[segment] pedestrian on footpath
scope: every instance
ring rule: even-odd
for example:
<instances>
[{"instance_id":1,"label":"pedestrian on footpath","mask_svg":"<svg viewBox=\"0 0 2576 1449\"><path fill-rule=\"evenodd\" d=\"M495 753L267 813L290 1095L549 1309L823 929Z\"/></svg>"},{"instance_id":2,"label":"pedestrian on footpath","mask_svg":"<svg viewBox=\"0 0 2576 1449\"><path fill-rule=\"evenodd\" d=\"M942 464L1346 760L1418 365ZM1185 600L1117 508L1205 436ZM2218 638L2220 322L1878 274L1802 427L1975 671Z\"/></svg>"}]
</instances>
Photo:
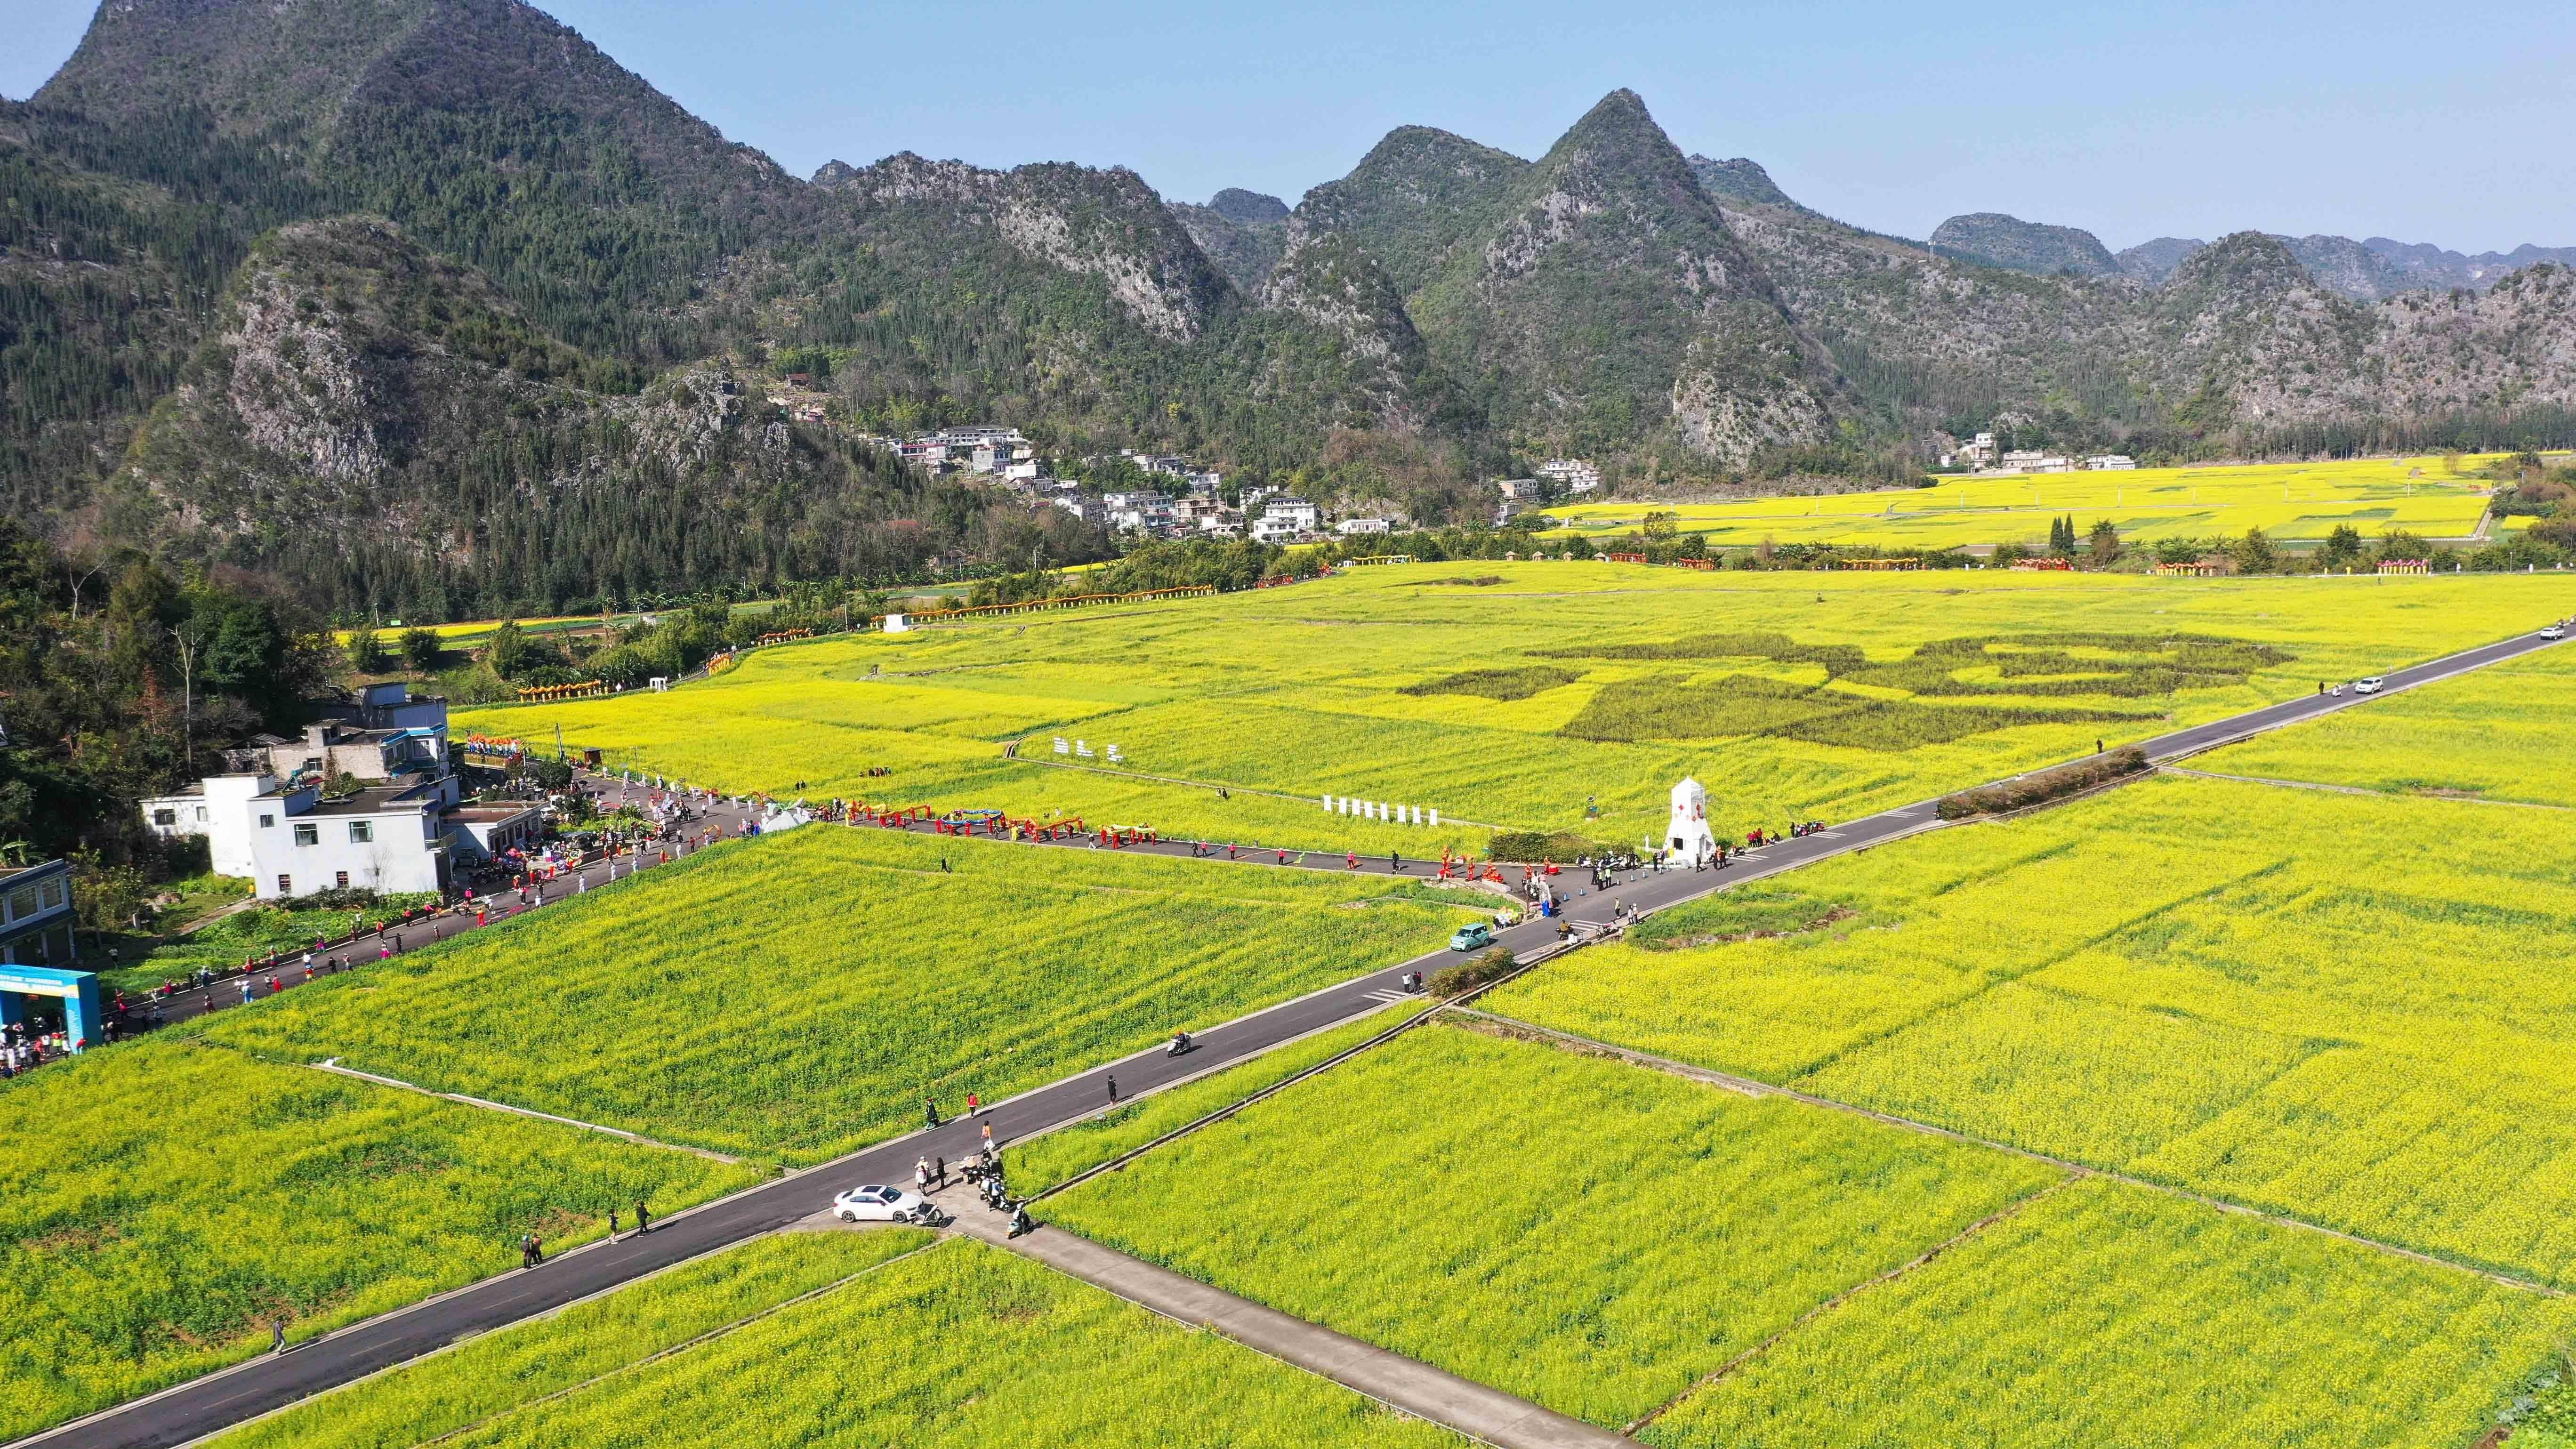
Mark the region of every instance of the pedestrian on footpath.
<instances>
[{"instance_id":1,"label":"pedestrian on footpath","mask_svg":"<svg viewBox=\"0 0 2576 1449\"><path fill-rule=\"evenodd\" d=\"M926 1197L930 1190L930 1168L927 1156L917 1160L915 1177L917 1191Z\"/></svg>"},{"instance_id":2,"label":"pedestrian on footpath","mask_svg":"<svg viewBox=\"0 0 2576 1449\"><path fill-rule=\"evenodd\" d=\"M649 1217L645 1200L640 1196L635 1203L636 1236L641 1236L649 1230Z\"/></svg>"},{"instance_id":3,"label":"pedestrian on footpath","mask_svg":"<svg viewBox=\"0 0 2576 1449\"><path fill-rule=\"evenodd\" d=\"M273 1321L272 1354L282 1354L285 1350L286 1319L281 1317Z\"/></svg>"},{"instance_id":4,"label":"pedestrian on footpath","mask_svg":"<svg viewBox=\"0 0 2576 1449\"><path fill-rule=\"evenodd\" d=\"M617 1242L619 1230L618 1211L613 1205L609 1210L608 1217L608 1240L612 1243Z\"/></svg>"},{"instance_id":5,"label":"pedestrian on footpath","mask_svg":"<svg viewBox=\"0 0 2576 1449\"><path fill-rule=\"evenodd\" d=\"M931 1129L936 1129L941 1123L933 1100L926 1096L923 1102L926 1126Z\"/></svg>"},{"instance_id":6,"label":"pedestrian on footpath","mask_svg":"<svg viewBox=\"0 0 2576 1449\"><path fill-rule=\"evenodd\" d=\"M936 1185L944 1190L948 1173L943 1155L933 1155L933 1178Z\"/></svg>"},{"instance_id":7,"label":"pedestrian on footpath","mask_svg":"<svg viewBox=\"0 0 2576 1449\"><path fill-rule=\"evenodd\" d=\"M979 1095L971 1090L966 1097L967 1114L971 1117L980 1117L984 1114Z\"/></svg>"}]
</instances>

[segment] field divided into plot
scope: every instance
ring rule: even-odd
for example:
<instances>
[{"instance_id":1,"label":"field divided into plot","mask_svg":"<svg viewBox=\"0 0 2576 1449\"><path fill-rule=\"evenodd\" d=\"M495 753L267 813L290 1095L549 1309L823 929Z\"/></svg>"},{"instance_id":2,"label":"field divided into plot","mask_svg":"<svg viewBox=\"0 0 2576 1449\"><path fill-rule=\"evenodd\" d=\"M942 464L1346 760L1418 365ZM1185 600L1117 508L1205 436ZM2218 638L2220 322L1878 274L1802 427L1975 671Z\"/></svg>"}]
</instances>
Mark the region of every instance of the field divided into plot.
<instances>
[{"instance_id":1,"label":"field divided into plot","mask_svg":"<svg viewBox=\"0 0 2576 1449\"><path fill-rule=\"evenodd\" d=\"M1917 1255L2063 1175L2024 1160L1772 1099L1757 1101L1613 1063L1438 1025L1425 1027L1049 1202L1051 1220L1189 1275L1611 1428L1645 1413L1834 1294Z\"/></svg>"},{"instance_id":2,"label":"field divided into plot","mask_svg":"<svg viewBox=\"0 0 2576 1449\"><path fill-rule=\"evenodd\" d=\"M1801 923L1754 939L1725 896L1660 917L1652 941L1585 952L1584 970L1545 970L1497 995L1491 1008L1508 1015L2261 1207L2483 1267L2576 1286L2575 988L2563 966L2576 951L2576 885L2565 864L2566 828L2559 814L2165 777L2018 822L1952 829L1801 872L1770 887L1795 896Z\"/></svg>"},{"instance_id":3,"label":"field divided into plot","mask_svg":"<svg viewBox=\"0 0 2576 1449\"><path fill-rule=\"evenodd\" d=\"M860 1273L846 1283L650 1363L635 1363L645 1342L671 1339L676 1326L743 1312L753 1301L730 1277L756 1273L774 1300L795 1282L843 1277L885 1249L840 1233L798 1233L739 1248L677 1274L324 1398L217 1441L227 1449L406 1449L436 1441L462 1449L682 1449L791 1444L830 1449L929 1444L968 1449L1079 1445L1118 1449L1342 1449L1442 1449L1465 1441L1218 1337L1172 1323L1035 1264L968 1240L953 1240ZM727 1261L750 1252L760 1261L737 1271Z\"/></svg>"},{"instance_id":4,"label":"field divided into plot","mask_svg":"<svg viewBox=\"0 0 2576 1449\"><path fill-rule=\"evenodd\" d=\"M264 1350L280 1317L298 1340L513 1266L520 1234L534 1229L554 1249L596 1235L608 1210L646 1197L663 1213L754 1183L754 1171L251 1058L239 1052L161 1036L0 1083L0 1368L0 1439L9 1439Z\"/></svg>"},{"instance_id":5,"label":"field divided into plot","mask_svg":"<svg viewBox=\"0 0 2576 1449\"><path fill-rule=\"evenodd\" d=\"M833 1157L917 1124L925 1095L953 1111L971 1089L990 1101L1152 1045L1179 1028L1200 1028L1436 948L1474 907L1418 884L818 825L763 839L735 842L385 963L295 989L258 1009L219 1014L204 1029L212 1039L296 1061L335 1056L362 1070L724 1152L803 1162Z\"/></svg>"},{"instance_id":6,"label":"field divided into plot","mask_svg":"<svg viewBox=\"0 0 2576 1449\"><path fill-rule=\"evenodd\" d=\"M1765 540L1929 549L2044 541L2050 520L2073 515L2079 534L2108 519L2130 543L2240 535L2256 527L2284 541L2321 541L2337 526L2352 526L2367 539L2397 528L2431 539L2465 539L2475 532L2488 504L2491 482L2452 473L2444 459L2436 457L2155 469L1941 480L1923 488L1684 505L1631 501L1573 504L1549 510L1557 536L1622 534L1637 528L1649 512L1670 513L1680 531L1704 534L1716 545L1745 548ZM2472 473L2494 456L2462 457L2460 473Z\"/></svg>"},{"instance_id":7,"label":"field divided into plot","mask_svg":"<svg viewBox=\"0 0 2576 1449\"><path fill-rule=\"evenodd\" d=\"M1758 1101L1608 1060L1435 1024L1050 1202L1054 1221L1207 1281L1613 1428L1653 1413L1642 1439L1656 1445L1994 1445L2465 1444L2576 1323L2567 1302L2313 1233L1777 1097Z\"/></svg>"},{"instance_id":8,"label":"field divided into plot","mask_svg":"<svg viewBox=\"0 0 2576 1449\"><path fill-rule=\"evenodd\" d=\"M1872 1287L1701 1389L1640 1436L1663 1449L1910 1449L1973 1444L2001 1449L2196 1449L2314 1443L2342 1449L2398 1449L2475 1443L2512 1387L2547 1360L2576 1322L2566 1303L2098 1179L2057 1192L1905 1277Z\"/></svg>"},{"instance_id":9,"label":"field divided into plot","mask_svg":"<svg viewBox=\"0 0 2576 1449\"><path fill-rule=\"evenodd\" d=\"M2561 575L2394 579L2171 580L2122 576L1711 574L1593 562L1383 566L1293 587L1139 608L1042 614L762 650L722 677L666 693L461 712L458 728L605 747L615 760L730 789L1071 816L1210 839L1421 854L1484 844L1485 830L1397 827L1323 813L1324 793L1439 808L1447 818L1637 842L1661 827L1667 790L1685 773L1706 783L1723 834L1797 818L1849 818L2277 700L2518 632L2576 610L2576 577ZM1093 770L1056 768L1055 737L1090 744ZM1130 774L1102 773L1115 742Z\"/></svg>"},{"instance_id":10,"label":"field divided into plot","mask_svg":"<svg viewBox=\"0 0 2576 1449\"><path fill-rule=\"evenodd\" d=\"M2431 686L2413 689L2293 731L2278 732L2193 763L2204 768L2271 778L2352 786L2392 792L2440 794L2576 808L2576 665L2576 646L2561 645Z\"/></svg>"}]
</instances>

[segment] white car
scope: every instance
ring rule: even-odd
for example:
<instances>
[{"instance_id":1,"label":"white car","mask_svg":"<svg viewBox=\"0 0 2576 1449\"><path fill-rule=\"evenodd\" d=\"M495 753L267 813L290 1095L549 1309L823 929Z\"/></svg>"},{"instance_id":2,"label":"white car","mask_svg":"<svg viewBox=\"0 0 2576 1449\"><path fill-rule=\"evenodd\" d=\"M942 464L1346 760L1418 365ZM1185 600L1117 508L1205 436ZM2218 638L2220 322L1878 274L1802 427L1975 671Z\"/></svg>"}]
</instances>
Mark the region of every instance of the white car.
<instances>
[{"instance_id":1,"label":"white car","mask_svg":"<svg viewBox=\"0 0 2576 1449\"><path fill-rule=\"evenodd\" d=\"M913 1192L890 1186L864 1185L846 1190L834 1197L832 1211L843 1222L879 1221L910 1221L927 1210L927 1201Z\"/></svg>"},{"instance_id":2,"label":"white car","mask_svg":"<svg viewBox=\"0 0 2576 1449\"><path fill-rule=\"evenodd\" d=\"M2354 686L2356 694L2371 695L2380 692L2385 685L2384 677L2372 676L2357 681Z\"/></svg>"},{"instance_id":3,"label":"white car","mask_svg":"<svg viewBox=\"0 0 2576 1449\"><path fill-rule=\"evenodd\" d=\"M2548 640L2559 640L2565 638L2565 629L2563 625L2557 624L2550 624L2539 631L2541 638Z\"/></svg>"}]
</instances>

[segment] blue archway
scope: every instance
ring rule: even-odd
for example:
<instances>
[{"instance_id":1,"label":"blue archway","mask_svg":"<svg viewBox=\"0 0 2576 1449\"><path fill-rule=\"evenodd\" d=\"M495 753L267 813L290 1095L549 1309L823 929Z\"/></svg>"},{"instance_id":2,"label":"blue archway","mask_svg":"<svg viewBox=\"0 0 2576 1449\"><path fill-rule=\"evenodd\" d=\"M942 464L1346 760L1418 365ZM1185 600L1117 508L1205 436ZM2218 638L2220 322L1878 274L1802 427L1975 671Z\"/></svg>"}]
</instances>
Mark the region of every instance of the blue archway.
<instances>
[{"instance_id":1,"label":"blue archway","mask_svg":"<svg viewBox=\"0 0 2576 1449\"><path fill-rule=\"evenodd\" d=\"M0 964L0 1025L14 1024L23 1020L22 996L58 997L64 1004L66 1041L77 1049L83 1042L93 1042L102 1019L97 973L30 966Z\"/></svg>"}]
</instances>

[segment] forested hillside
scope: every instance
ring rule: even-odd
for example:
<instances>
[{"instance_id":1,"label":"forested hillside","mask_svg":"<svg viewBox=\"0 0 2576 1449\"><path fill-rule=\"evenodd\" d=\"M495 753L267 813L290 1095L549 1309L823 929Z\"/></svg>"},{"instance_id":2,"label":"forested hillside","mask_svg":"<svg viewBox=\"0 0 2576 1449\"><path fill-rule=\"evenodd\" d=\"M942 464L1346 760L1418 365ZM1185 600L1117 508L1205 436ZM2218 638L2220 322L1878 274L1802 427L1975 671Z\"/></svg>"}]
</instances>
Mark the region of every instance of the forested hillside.
<instances>
[{"instance_id":1,"label":"forested hillside","mask_svg":"<svg viewBox=\"0 0 2576 1449\"><path fill-rule=\"evenodd\" d=\"M892 579L938 558L1013 563L1105 548L992 493L911 478L844 441L852 432L982 420L1021 426L1061 459L1151 447L1347 502L1382 499L1427 523L1473 515L1474 481L1571 451L1625 483L1823 474L1901 482L1960 433L1998 426L2022 443L2180 458L2277 449L2543 445L2576 442L2576 325L2564 270L2540 261L2480 294L2380 290L2479 259L2325 237L2158 244L2110 258L2084 233L1992 216L1957 218L1931 246L1850 227L1792 201L1754 160L1683 156L1631 92L1610 95L1535 162L1429 127L1403 126L1297 206L1230 189L1204 207L1167 203L1131 171L1039 163L1001 172L905 154L800 180L717 132L561 25L518 0L132 0L104 8L74 57L31 101L0 107L0 496L43 529L275 571L340 613L498 611L817 576ZM765 401L770 378L791 370L832 395L829 425L790 425Z\"/></svg>"}]
</instances>

